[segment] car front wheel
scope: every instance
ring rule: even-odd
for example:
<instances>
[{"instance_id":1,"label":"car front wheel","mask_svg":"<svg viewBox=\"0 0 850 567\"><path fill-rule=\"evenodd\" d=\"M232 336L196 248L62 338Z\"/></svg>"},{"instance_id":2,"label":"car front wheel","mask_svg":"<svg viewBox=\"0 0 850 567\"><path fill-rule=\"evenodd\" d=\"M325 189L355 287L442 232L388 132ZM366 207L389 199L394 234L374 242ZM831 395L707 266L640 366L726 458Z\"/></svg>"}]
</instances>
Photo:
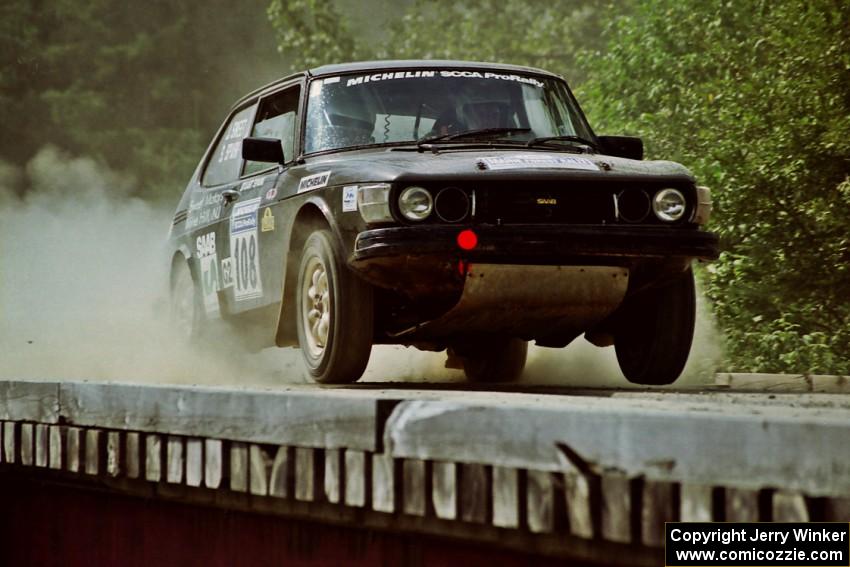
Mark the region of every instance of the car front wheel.
<instances>
[{"instance_id":1,"label":"car front wheel","mask_svg":"<svg viewBox=\"0 0 850 567\"><path fill-rule=\"evenodd\" d=\"M347 268L335 248L331 234L324 229L312 233L305 243L302 252L297 285L297 331L304 364L309 376L319 383L351 383L357 381L365 370L371 352L373 333L373 299L371 287Z\"/></svg>"},{"instance_id":2,"label":"car front wheel","mask_svg":"<svg viewBox=\"0 0 850 567\"><path fill-rule=\"evenodd\" d=\"M695 290L693 272L689 269L668 284L648 291L634 298L625 308L615 334L615 349L619 365L627 380L634 383L648 385L670 385L679 377L688 359L693 337L695 322Z\"/></svg>"}]
</instances>

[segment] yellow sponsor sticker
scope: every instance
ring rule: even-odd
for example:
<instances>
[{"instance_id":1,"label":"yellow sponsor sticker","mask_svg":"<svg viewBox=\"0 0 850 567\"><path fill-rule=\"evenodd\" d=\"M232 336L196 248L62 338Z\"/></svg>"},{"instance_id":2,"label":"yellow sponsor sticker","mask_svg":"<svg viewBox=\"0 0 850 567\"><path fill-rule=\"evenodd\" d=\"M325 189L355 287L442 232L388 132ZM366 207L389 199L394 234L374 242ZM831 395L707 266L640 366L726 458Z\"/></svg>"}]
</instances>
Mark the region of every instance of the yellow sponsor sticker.
<instances>
[{"instance_id":1,"label":"yellow sponsor sticker","mask_svg":"<svg viewBox=\"0 0 850 567\"><path fill-rule=\"evenodd\" d=\"M272 213L271 208L266 208L262 216L261 221L261 232L267 232L275 230L275 219Z\"/></svg>"}]
</instances>

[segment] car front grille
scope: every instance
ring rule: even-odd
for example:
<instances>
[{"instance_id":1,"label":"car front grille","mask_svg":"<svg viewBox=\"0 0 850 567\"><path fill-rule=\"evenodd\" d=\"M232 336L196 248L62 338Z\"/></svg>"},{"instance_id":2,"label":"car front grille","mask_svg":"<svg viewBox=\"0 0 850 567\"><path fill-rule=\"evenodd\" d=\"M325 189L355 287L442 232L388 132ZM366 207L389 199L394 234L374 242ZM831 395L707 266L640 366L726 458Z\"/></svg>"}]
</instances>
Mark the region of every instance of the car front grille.
<instances>
[{"instance_id":1,"label":"car front grille","mask_svg":"<svg viewBox=\"0 0 850 567\"><path fill-rule=\"evenodd\" d=\"M660 220L651 212L651 201L656 192L665 187L675 187L681 190L688 201L688 207L682 221L686 223L690 217L695 196L693 187L682 183L655 183L568 181L501 181L485 184L450 184L453 191L459 189L466 194L471 205L467 214L452 222L463 223L505 225L514 224L581 224L594 225L615 224L671 225ZM426 223L446 224L447 215L433 214ZM435 198L450 185L434 186L424 183Z\"/></svg>"},{"instance_id":2,"label":"car front grille","mask_svg":"<svg viewBox=\"0 0 850 567\"><path fill-rule=\"evenodd\" d=\"M596 224L607 224L615 221L615 208L612 194L589 187L561 189L542 187L516 187L510 188L492 187L476 191L476 221L491 224L533 224L537 223Z\"/></svg>"}]
</instances>

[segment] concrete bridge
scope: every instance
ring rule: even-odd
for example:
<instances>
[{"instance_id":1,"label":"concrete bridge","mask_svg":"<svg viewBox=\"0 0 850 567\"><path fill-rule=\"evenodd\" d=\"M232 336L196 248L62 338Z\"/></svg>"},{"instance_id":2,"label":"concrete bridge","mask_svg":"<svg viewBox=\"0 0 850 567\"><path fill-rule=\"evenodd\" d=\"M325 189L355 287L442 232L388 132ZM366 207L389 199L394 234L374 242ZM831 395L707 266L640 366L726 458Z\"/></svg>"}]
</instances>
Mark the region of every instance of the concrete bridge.
<instances>
[{"instance_id":1,"label":"concrete bridge","mask_svg":"<svg viewBox=\"0 0 850 567\"><path fill-rule=\"evenodd\" d=\"M494 565L559 564L662 565L664 521L850 521L850 389L844 377L720 375L714 388L691 391L582 391L546 388L493 391L440 387L370 385L347 387L292 386L266 390L52 381L0 381L0 565L250 565L281 564Z\"/></svg>"}]
</instances>

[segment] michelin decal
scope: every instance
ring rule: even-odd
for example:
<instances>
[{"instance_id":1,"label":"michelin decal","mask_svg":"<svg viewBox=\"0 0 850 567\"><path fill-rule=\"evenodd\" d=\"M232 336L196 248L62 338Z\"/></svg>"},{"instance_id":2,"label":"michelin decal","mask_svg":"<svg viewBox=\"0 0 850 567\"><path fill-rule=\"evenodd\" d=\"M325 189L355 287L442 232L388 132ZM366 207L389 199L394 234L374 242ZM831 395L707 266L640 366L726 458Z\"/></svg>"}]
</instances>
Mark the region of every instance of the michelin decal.
<instances>
[{"instance_id":1,"label":"michelin decal","mask_svg":"<svg viewBox=\"0 0 850 567\"><path fill-rule=\"evenodd\" d=\"M301 178L297 192L300 193L322 188L328 185L329 179L331 174L330 170Z\"/></svg>"}]
</instances>

